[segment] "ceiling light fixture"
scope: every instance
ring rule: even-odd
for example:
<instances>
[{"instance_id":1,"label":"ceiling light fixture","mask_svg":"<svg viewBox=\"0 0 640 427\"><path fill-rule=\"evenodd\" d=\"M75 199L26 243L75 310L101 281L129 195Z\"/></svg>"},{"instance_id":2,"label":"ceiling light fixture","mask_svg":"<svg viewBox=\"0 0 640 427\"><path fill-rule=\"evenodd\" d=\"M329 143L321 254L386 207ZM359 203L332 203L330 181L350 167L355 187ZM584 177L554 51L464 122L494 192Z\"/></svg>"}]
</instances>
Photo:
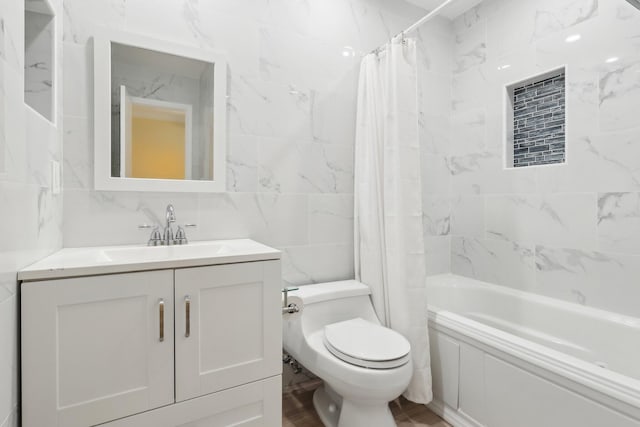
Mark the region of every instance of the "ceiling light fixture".
<instances>
[{"instance_id":1,"label":"ceiling light fixture","mask_svg":"<svg viewBox=\"0 0 640 427\"><path fill-rule=\"evenodd\" d=\"M567 43L571 43L579 41L581 39L581 35L579 34L575 34L567 37L565 40Z\"/></svg>"}]
</instances>

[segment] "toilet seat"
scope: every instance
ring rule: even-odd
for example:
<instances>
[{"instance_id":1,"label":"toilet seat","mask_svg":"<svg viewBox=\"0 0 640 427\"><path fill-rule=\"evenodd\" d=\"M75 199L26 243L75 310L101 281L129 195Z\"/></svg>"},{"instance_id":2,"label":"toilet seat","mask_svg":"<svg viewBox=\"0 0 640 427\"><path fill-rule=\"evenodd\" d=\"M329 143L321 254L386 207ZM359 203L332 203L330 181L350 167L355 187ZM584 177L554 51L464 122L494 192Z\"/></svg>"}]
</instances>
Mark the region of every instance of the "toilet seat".
<instances>
[{"instance_id":1,"label":"toilet seat","mask_svg":"<svg viewBox=\"0 0 640 427\"><path fill-rule=\"evenodd\" d=\"M373 369L389 369L396 368L405 364L410 360L410 344L402 335L388 328L383 327L359 318L348 320L324 326L324 345L332 354L341 360L357 366Z\"/></svg>"}]
</instances>

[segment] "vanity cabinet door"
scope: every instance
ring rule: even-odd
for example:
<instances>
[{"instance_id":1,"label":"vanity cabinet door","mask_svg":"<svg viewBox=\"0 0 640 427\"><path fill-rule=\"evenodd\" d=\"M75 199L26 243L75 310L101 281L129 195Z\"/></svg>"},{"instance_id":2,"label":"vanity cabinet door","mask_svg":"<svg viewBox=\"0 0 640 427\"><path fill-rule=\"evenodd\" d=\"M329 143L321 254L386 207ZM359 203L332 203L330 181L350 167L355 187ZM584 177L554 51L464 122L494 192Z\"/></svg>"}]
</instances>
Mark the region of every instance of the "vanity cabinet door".
<instances>
[{"instance_id":1,"label":"vanity cabinet door","mask_svg":"<svg viewBox=\"0 0 640 427\"><path fill-rule=\"evenodd\" d=\"M265 261L181 269L175 271L176 359L176 400L181 401L272 376L281 374L282 321L281 312L280 261Z\"/></svg>"},{"instance_id":2,"label":"vanity cabinet door","mask_svg":"<svg viewBox=\"0 0 640 427\"><path fill-rule=\"evenodd\" d=\"M22 283L22 418L24 427L80 427L91 426L165 405L174 403L174 389L173 270L109 275Z\"/></svg>"}]
</instances>

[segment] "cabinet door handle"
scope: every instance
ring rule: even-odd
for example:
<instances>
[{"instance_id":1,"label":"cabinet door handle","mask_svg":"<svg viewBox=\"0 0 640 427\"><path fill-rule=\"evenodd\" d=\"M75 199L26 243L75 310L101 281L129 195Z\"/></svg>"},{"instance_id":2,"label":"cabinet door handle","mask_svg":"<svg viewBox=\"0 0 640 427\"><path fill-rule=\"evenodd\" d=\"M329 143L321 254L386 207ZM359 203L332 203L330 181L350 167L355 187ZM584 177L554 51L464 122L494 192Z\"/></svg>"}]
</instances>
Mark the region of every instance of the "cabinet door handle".
<instances>
[{"instance_id":1,"label":"cabinet door handle","mask_svg":"<svg viewBox=\"0 0 640 427\"><path fill-rule=\"evenodd\" d=\"M189 338L190 334L190 311L191 299L189 295L188 295L186 296L185 297L185 322L186 320L185 327L185 337Z\"/></svg>"},{"instance_id":2,"label":"cabinet door handle","mask_svg":"<svg viewBox=\"0 0 640 427\"><path fill-rule=\"evenodd\" d=\"M160 299L159 302L159 341L162 342L164 341L164 308L165 304L163 299Z\"/></svg>"}]
</instances>

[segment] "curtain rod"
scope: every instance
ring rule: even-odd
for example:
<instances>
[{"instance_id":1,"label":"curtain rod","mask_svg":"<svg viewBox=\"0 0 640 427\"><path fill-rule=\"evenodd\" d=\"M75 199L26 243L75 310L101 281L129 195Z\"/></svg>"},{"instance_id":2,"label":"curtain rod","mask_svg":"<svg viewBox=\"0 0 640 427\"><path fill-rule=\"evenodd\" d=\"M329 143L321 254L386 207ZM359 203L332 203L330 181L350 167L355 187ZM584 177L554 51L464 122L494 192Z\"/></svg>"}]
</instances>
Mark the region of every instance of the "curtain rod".
<instances>
[{"instance_id":1,"label":"curtain rod","mask_svg":"<svg viewBox=\"0 0 640 427\"><path fill-rule=\"evenodd\" d=\"M438 15L440 11L450 4L457 0L447 0L426 15L410 26L404 30L398 33L391 38L392 39L400 35L403 35L417 29L422 25L434 17ZM379 46L369 53L378 53L382 46Z\"/></svg>"}]
</instances>

